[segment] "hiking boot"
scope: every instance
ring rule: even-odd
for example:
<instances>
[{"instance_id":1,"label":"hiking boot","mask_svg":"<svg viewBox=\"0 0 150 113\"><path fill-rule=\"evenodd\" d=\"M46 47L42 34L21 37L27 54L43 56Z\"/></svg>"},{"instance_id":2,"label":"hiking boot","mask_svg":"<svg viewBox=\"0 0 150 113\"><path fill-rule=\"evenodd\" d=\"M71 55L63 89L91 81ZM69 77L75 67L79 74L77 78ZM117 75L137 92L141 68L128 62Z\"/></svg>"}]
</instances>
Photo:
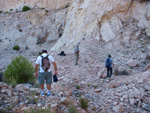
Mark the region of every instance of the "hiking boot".
<instances>
[{"instance_id":1,"label":"hiking boot","mask_svg":"<svg viewBox=\"0 0 150 113\"><path fill-rule=\"evenodd\" d=\"M43 92L41 92L40 96L45 96L45 93Z\"/></svg>"}]
</instances>

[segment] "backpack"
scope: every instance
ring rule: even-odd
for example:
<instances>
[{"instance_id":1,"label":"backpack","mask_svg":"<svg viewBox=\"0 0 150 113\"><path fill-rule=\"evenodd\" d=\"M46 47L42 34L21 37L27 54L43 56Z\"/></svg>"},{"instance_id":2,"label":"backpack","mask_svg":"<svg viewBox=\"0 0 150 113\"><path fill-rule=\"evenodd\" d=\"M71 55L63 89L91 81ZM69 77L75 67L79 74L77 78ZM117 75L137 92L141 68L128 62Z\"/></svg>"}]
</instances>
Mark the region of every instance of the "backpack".
<instances>
[{"instance_id":1,"label":"backpack","mask_svg":"<svg viewBox=\"0 0 150 113\"><path fill-rule=\"evenodd\" d=\"M48 56L50 55L45 56L47 57L40 56L42 57L42 67L41 65L42 68L45 72L48 71L49 67L50 69L50 62Z\"/></svg>"},{"instance_id":2,"label":"backpack","mask_svg":"<svg viewBox=\"0 0 150 113\"><path fill-rule=\"evenodd\" d=\"M107 68L111 66L111 62L109 58L107 58L105 66Z\"/></svg>"}]
</instances>

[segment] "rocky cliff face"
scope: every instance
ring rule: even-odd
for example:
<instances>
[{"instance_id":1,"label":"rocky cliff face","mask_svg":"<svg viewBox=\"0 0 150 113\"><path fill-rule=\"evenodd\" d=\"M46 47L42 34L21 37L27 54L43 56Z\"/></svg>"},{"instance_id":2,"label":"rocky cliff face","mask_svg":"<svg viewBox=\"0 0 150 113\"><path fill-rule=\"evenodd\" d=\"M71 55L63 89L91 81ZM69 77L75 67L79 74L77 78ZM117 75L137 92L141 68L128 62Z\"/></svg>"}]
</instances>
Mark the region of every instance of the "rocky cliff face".
<instances>
[{"instance_id":1,"label":"rocky cliff face","mask_svg":"<svg viewBox=\"0 0 150 113\"><path fill-rule=\"evenodd\" d=\"M53 49L56 50L63 46L67 48L73 46L70 44L74 44L76 43L84 38L86 39L91 38L92 38L100 42L100 43L105 42L108 47L111 48L119 44L120 45L124 42L125 46L130 45L129 42L131 40L135 40L141 35L141 31L147 29L148 29L149 23L149 2L145 2L141 3L139 1L127 0L114 0L116 1L103 0L105 1L97 0L94 1L88 0L84 1L74 1L72 4L69 9L67 21L66 28L63 35L60 40L54 47ZM113 42L114 43L110 43L108 42Z\"/></svg>"},{"instance_id":2,"label":"rocky cliff face","mask_svg":"<svg viewBox=\"0 0 150 113\"><path fill-rule=\"evenodd\" d=\"M62 1L58 0L1 0L0 3L0 8L1 10L6 12L7 11L13 10L15 11L19 11L21 10L23 6L28 6L32 8L44 8L50 10L54 10L55 8L55 10L65 7L69 2L70 4L71 0L60 0Z\"/></svg>"}]
</instances>

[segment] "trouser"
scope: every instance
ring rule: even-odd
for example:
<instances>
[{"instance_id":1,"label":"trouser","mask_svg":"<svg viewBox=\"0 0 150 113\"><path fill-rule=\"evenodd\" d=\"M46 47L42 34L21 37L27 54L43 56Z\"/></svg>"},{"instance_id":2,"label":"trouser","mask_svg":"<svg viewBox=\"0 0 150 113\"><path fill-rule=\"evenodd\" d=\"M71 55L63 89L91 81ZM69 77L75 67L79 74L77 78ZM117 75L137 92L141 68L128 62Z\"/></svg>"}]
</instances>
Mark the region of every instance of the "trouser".
<instances>
[{"instance_id":1,"label":"trouser","mask_svg":"<svg viewBox=\"0 0 150 113\"><path fill-rule=\"evenodd\" d=\"M78 65L79 55L80 54L75 54L75 65Z\"/></svg>"},{"instance_id":2,"label":"trouser","mask_svg":"<svg viewBox=\"0 0 150 113\"><path fill-rule=\"evenodd\" d=\"M112 74L112 67L107 67L107 77L109 77L110 78Z\"/></svg>"}]
</instances>

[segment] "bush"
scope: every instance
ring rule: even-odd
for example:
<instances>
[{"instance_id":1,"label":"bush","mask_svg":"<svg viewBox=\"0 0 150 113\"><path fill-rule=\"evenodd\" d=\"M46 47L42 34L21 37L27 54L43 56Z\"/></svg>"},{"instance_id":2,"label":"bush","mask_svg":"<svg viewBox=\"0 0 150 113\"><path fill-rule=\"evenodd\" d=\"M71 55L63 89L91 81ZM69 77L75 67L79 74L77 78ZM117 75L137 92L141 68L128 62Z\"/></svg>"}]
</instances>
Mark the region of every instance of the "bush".
<instances>
[{"instance_id":1,"label":"bush","mask_svg":"<svg viewBox=\"0 0 150 113\"><path fill-rule=\"evenodd\" d=\"M19 51L20 49L21 48L17 45L16 44L13 48L13 50L15 50Z\"/></svg>"},{"instance_id":2,"label":"bush","mask_svg":"<svg viewBox=\"0 0 150 113\"><path fill-rule=\"evenodd\" d=\"M76 89L80 89L80 85L76 85L76 87L75 85Z\"/></svg>"},{"instance_id":3,"label":"bush","mask_svg":"<svg viewBox=\"0 0 150 113\"><path fill-rule=\"evenodd\" d=\"M24 6L22 9L23 12L30 10L31 10L31 8L27 6Z\"/></svg>"},{"instance_id":4,"label":"bush","mask_svg":"<svg viewBox=\"0 0 150 113\"><path fill-rule=\"evenodd\" d=\"M116 76L119 75L129 75L129 74L126 70L120 71L117 69L116 70L115 68L114 73Z\"/></svg>"},{"instance_id":5,"label":"bush","mask_svg":"<svg viewBox=\"0 0 150 113\"><path fill-rule=\"evenodd\" d=\"M81 108L85 110L87 109L88 105L88 100L83 98L80 98L79 100Z\"/></svg>"},{"instance_id":6,"label":"bush","mask_svg":"<svg viewBox=\"0 0 150 113\"><path fill-rule=\"evenodd\" d=\"M92 85L88 83L88 87L90 87Z\"/></svg>"},{"instance_id":7,"label":"bush","mask_svg":"<svg viewBox=\"0 0 150 113\"><path fill-rule=\"evenodd\" d=\"M77 112L75 107L72 105L70 105L69 109L69 113L76 113Z\"/></svg>"},{"instance_id":8,"label":"bush","mask_svg":"<svg viewBox=\"0 0 150 113\"><path fill-rule=\"evenodd\" d=\"M119 74L124 75L129 75L129 73L125 70L119 72L121 73Z\"/></svg>"},{"instance_id":9,"label":"bush","mask_svg":"<svg viewBox=\"0 0 150 113\"><path fill-rule=\"evenodd\" d=\"M34 84L35 81L35 77L33 76L34 72L34 67L33 67L31 62L30 62L24 57L23 56L19 56L12 60L11 65L10 63L4 73L4 75L5 79L8 84L11 84L15 85L13 84L27 83Z\"/></svg>"},{"instance_id":10,"label":"bush","mask_svg":"<svg viewBox=\"0 0 150 113\"><path fill-rule=\"evenodd\" d=\"M39 52L39 55L42 55L42 52Z\"/></svg>"},{"instance_id":11,"label":"bush","mask_svg":"<svg viewBox=\"0 0 150 113\"><path fill-rule=\"evenodd\" d=\"M47 108L43 109L42 108L38 109L33 109L25 111L25 113L51 113L51 110L52 109L48 106ZM55 111L53 112L52 113L56 113Z\"/></svg>"},{"instance_id":12,"label":"bush","mask_svg":"<svg viewBox=\"0 0 150 113\"><path fill-rule=\"evenodd\" d=\"M98 86L96 85L91 86L95 88Z\"/></svg>"},{"instance_id":13,"label":"bush","mask_svg":"<svg viewBox=\"0 0 150 113\"><path fill-rule=\"evenodd\" d=\"M68 4L64 7L67 8L69 7L69 4Z\"/></svg>"}]
</instances>

